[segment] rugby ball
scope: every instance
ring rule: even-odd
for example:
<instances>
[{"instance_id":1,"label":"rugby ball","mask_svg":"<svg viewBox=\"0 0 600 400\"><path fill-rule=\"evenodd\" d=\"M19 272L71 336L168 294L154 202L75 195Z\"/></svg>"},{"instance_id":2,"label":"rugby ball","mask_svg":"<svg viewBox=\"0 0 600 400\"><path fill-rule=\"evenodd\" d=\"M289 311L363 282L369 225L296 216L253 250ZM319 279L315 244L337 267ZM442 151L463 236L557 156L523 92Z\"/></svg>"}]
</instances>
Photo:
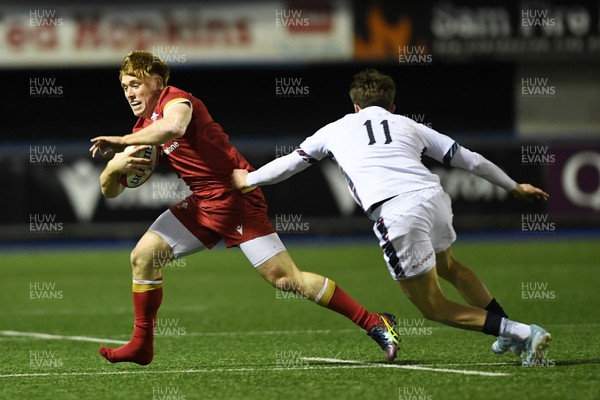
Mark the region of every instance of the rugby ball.
<instances>
[{"instance_id":1,"label":"rugby ball","mask_svg":"<svg viewBox=\"0 0 600 400\"><path fill-rule=\"evenodd\" d=\"M131 151L137 147L142 147L141 149L131 154L134 157L149 159L151 162L147 169L141 174L132 173L126 174L122 174L120 177L120 183L129 188L135 188L140 186L148 180L152 174L158 162L159 151L157 146L139 146L133 145L125 148L123 152Z\"/></svg>"}]
</instances>

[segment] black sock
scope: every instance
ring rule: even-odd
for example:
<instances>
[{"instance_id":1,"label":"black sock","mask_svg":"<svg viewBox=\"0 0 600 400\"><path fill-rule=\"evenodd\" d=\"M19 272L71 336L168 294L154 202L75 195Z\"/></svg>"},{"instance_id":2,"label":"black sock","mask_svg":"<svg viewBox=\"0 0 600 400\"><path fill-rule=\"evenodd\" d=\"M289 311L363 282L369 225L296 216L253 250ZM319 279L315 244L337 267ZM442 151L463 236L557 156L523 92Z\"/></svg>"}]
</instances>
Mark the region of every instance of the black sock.
<instances>
[{"instance_id":1,"label":"black sock","mask_svg":"<svg viewBox=\"0 0 600 400\"><path fill-rule=\"evenodd\" d=\"M491 312L488 312L484 324L482 331L485 334L495 336L499 336L501 323L503 317L500 316Z\"/></svg>"},{"instance_id":2,"label":"black sock","mask_svg":"<svg viewBox=\"0 0 600 400\"><path fill-rule=\"evenodd\" d=\"M485 310L506 318L508 318L508 316L503 309L496 300L494 297L489 304L485 307Z\"/></svg>"}]
</instances>

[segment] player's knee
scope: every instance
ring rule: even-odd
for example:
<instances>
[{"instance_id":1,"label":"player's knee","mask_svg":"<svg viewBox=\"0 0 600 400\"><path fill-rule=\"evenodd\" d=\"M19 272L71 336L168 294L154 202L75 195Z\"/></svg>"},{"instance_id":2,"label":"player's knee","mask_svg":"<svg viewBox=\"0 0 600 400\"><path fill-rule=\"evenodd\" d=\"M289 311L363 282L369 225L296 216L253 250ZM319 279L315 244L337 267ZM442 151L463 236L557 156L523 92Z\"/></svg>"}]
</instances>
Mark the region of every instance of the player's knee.
<instances>
[{"instance_id":1,"label":"player's knee","mask_svg":"<svg viewBox=\"0 0 600 400\"><path fill-rule=\"evenodd\" d=\"M268 281L271 285L280 290L289 291L297 291L301 286L299 281L301 278L301 272L296 268L290 258L288 262L275 257L258 268L258 272L262 275L264 279Z\"/></svg>"},{"instance_id":2,"label":"player's knee","mask_svg":"<svg viewBox=\"0 0 600 400\"><path fill-rule=\"evenodd\" d=\"M144 269L152 265L152 254L148 255L146 251L142 251L137 247L132 250L130 255L130 259L131 265L134 270L139 269Z\"/></svg>"},{"instance_id":3,"label":"player's knee","mask_svg":"<svg viewBox=\"0 0 600 400\"><path fill-rule=\"evenodd\" d=\"M273 269L275 270L270 270L266 273L262 273L264 279L268 281L272 286L279 290L286 291L297 291L300 287L299 283L295 277L291 274L289 274L282 270L278 269Z\"/></svg>"},{"instance_id":4,"label":"player's knee","mask_svg":"<svg viewBox=\"0 0 600 400\"><path fill-rule=\"evenodd\" d=\"M277 278L273 284L273 286L279 290L290 292L298 292L300 289L300 285L297 280L290 276L282 276Z\"/></svg>"}]
</instances>

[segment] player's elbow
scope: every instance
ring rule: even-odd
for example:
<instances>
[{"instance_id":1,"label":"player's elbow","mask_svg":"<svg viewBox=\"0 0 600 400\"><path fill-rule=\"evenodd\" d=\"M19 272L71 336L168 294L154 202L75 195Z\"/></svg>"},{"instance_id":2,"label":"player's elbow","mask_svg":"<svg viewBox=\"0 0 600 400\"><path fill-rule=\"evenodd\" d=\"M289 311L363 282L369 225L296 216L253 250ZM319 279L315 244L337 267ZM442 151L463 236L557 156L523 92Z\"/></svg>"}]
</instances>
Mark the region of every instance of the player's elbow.
<instances>
[{"instance_id":1,"label":"player's elbow","mask_svg":"<svg viewBox=\"0 0 600 400\"><path fill-rule=\"evenodd\" d=\"M474 163L470 164L467 164L464 169L468 172L476 174L479 169L480 164L478 163Z\"/></svg>"},{"instance_id":2,"label":"player's elbow","mask_svg":"<svg viewBox=\"0 0 600 400\"><path fill-rule=\"evenodd\" d=\"M460 148L458 152L455 156L451 165L458 167L471 173L477 173L482 165L483 157L479 154L475 152L472 152L464 148Z\"/></svg>"}]
</instances>

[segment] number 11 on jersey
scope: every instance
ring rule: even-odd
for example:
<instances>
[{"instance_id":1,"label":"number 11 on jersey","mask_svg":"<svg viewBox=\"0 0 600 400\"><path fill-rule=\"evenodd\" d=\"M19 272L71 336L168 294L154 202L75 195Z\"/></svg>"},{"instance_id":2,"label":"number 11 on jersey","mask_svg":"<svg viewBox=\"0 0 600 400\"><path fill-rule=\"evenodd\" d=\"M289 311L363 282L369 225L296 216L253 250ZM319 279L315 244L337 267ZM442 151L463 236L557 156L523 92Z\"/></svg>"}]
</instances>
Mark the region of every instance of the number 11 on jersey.
<instances>
[{"instance_id":1,"label":"number 11 on jersey","mask_svg":"<svg viewBox=\"0 0 600 400\"><path fill-rule=\"evenodd\" d=\"M369 138L369 142L368 145L372 145L376 143L371 120L367 120L363 125L366 126L367 132ZM386 140L383 144L388 144L392 142L391 133L390 135L389 125L387 120L384 120L380 123L383 127L383 129Z\"/></svg>"}]
</instances>

